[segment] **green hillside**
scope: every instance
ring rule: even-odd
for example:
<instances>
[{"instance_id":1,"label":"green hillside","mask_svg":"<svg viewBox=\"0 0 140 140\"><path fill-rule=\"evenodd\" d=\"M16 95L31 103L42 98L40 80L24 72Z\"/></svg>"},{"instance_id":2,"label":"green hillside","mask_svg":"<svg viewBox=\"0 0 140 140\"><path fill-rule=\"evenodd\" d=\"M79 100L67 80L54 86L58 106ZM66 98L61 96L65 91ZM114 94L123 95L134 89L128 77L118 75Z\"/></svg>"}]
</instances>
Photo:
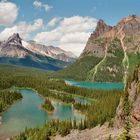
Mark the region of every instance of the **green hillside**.
<instances>
[{"instance_id":1,"label":"green hillside","mask_svg":"<svg viewBox=\"0 0 140 140\"><path fill-rule=\"evenodd\" d=\"M71 79L80 80L80 81L88 79L87 78L88 72L98 63L99 63L100 60L101 62L101 58L99 58L92 56L86 56L84 57L79 59L75 62L66 68L62 70L51 74L52 77L62 78Z\"/></svg>"}]
</instances>

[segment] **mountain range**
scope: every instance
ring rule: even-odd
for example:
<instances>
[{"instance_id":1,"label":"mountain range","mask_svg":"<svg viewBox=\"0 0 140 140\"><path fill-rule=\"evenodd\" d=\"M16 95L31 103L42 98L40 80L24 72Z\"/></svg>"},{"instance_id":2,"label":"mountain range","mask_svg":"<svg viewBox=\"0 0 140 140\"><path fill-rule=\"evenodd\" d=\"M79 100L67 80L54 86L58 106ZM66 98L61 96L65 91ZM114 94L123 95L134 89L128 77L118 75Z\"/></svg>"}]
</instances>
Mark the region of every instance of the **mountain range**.
<instances>
[{"instance_id":1,"label":"mountain range","mask_svg":"<svg viewBox=\"0 0 140 140\"><path fill-rule=\"evenodd\" d=\"M53 75L60 77L78 80L85 80L97 82L125 82L130 71L131 73L135 67L139 62L140 58L140 18L135 15L131 15L122 19L116 26L110 26L106 24L103 20L99 20L97 24L97 26L95 30L90 36L85 47L85 48L80 56L75 63L74 63L65 69Z\"/></svg>"},{"instance_id":2,"label":"mountain range","mask_svg":"<svg viewBox=\"0 0 140 140\"><path fill-rule=\"evenodd\" d=\"M20 65L32 67L39 68L47 70L59 70L67 66L74 61L75 61L76 57L75 55L70 52L67 52L57 47L49 46L42 45L37 43L34 41L26 41L22 39L18 33L15 33L11 36L5 41L0 42L0 63L12 64L16 65Z\"/></svg>"}]
</instances>

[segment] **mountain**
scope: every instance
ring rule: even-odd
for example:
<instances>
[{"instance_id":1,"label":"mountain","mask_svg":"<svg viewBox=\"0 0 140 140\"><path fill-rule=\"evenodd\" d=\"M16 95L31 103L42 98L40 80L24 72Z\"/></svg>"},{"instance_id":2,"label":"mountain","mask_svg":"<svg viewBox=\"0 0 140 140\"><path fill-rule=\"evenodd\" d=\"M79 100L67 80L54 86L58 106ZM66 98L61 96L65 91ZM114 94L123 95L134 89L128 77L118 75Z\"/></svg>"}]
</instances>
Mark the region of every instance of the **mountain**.
<instances>
[{"instance_id":1,"label":"mountain","mask_svg":"<svg viewBox=\"0 0 140 140\"><path fill-rule=\"evenodd\" d=\"M72 79L81 80L85 80L101 82L119 82L126 81L126 78L129 72L131 72L138 63L140 59L140 18L134 15L123 18L116 26L110 26L106 24L103 20L99 20L96 28L89 38L85 47L85 48L77 61L73 64L64 70L61 71L54 75L61 77L66 78L68 78L67 77Z\"/></svg>"},{"instance_id":2,"label":"mountain","mask_svg":"<svg viewBox=\"0 0 140 140\"><path fill-rule=\"evenodd\" d=\"M73 53L69 52L67 52L63 50L60 48L52 46L47 46L40 44L38 44L34 41L30 41L28 42L22 41L22 43L25 48L30 50L35 53L43 55L56 59L67 62L71 62L75 61L76 57Z\"/></svg>"},{"instance_id":3,"label":"mountain","mask_svg":"<svg viewBox=\"0 0 140 140\"><path fill-rule=\"evenodd\" d=\"M7 41L0 42L0 63L12 64L17 65L21 65L26 66L33 67L50 70L59 70L67 66L74 61L75 61L76 57L72 54L73 53L67 52L59 48L51 46L47 46L39 44L38 44L34 41L28 41L30 42L25 41L20 37L18 33L15 33L6 40Z\"/></svg>"}]
</instances>

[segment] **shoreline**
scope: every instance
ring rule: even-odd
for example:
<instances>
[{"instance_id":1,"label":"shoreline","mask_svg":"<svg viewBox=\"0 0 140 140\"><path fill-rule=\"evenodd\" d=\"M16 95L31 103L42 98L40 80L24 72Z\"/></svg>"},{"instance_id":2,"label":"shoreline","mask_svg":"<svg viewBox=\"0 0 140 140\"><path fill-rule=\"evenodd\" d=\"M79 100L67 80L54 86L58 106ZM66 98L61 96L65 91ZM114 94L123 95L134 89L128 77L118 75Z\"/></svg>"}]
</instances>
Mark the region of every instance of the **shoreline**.
<instances>
[{"instance_id":1,"label":"shoreline","mask_svg":"<svg viewBox=\"0 0 140 140\"><path fill-rule=\"evenodd\" d=\"M28 90L32 90L33 92L44 100L44 96L41 95L41 93L40 95L38 91L32 88L26 87L14 87L14 90L23 90L27 89ZM18 134L19 133L11 133L9 134L4 135L6 134L4 134L0 135L0 139L3 138L4 139L11 138ZM1 112L0 115L0 129L2 126L2 114L6 111L8 110L6 109L5 111ZM43 109L40 105L40 108L46 112L51 115L52 114L55 112L55 108L54 111L50 112L50 111ZM71 105L69 104L68 104L56 99L53 99L51 98L52 101L60 101L58 102L66 105ZM79 112L74 109L74 112L79 113L83 115L83 114ZM21 100L22 99L24 98L22 98L14 102L12 103L14 103ZM9 108L11 105L8 106L8 107Z\"/></svg>"}]
</instances>

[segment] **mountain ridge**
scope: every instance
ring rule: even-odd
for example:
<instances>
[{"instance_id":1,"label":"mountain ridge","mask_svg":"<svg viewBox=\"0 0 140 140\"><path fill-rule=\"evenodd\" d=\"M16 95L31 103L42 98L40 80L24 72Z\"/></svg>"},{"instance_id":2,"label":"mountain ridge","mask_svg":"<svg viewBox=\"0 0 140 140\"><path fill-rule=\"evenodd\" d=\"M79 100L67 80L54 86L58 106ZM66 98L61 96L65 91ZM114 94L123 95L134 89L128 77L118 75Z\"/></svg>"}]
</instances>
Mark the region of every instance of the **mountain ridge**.
<instances>
[{"instance_id":1,"label":"mountain ridge","mask_svg":"<svg viewBox=\"0 0 140 140\"><path fill-rule=\"evenodd\" d=\"M99 20L96 28L89 38L85 47L85 48L76 62L74 62L78 64L73 64L64 70L63 70L57 74L55 75L57 75L64 78L68 76L69 74L69 78L77 80L84 80L96 82L126 82L127 77L129 72L133 70L138 63L140 59L140 38L139 40L140 32L140 19L137 15L133 15L124 18L117 23L116 26L110 26L106 24L103 20ZM83 67L87 67L87 68L82 76L85 78L80 78L81 70L85 68ZM90 63L88 63L88 62L91 58ZM74 77L78 77L79 74L79 79ZM87 62L87 59L84 58L89 58Z\"/></svg>"},{"instance_id":2,"label":"mountain ridge","mask_svg":"<svg viewBox=\"0 0 140 140\"><path fill-rule=\"evenodd\" d=\"M22 39L18 33L15 33L7 39L7 40L0 43L0 63L5 64L21 65L25 66L38 68L48 70L59 70L64 68L65 67L66 67L76 59L75 56L70 53L58 48L50 46L48 47L44 45L38 44L35 42L27 42Z\"/></svg>"},{"instance_id":3,"label":"mountain ridge","mask_svg":"<svg viewBox=\"0 0 140 140\"><path fill-rule=\"evenodd\" d=\"M22 49L26 49L32 52L42 55L54 58L55 59L61 60L64 61L69 62L73 61L76 57L75 55L70 52L67 52L63 50L60 48L52 46L48 46L40 44L34 41L28 41L28 42L22 39L18 33L14 33L13 35L9 37L6 41L2 41L0 46L1 50L0 54L2 55L3 49L10 47L11 51L13 46L11 45L16 45L14 46L18 49L20 49L16 47L20 47ZM20 56L20 55L19 53L19 57L24 57L25 53L22 53L24 54ZM59 55L64 54L62 57L58 57L57 56L57 55L61 56ZM10 56L11 55L7 53L9 52L5 52L5 56L6 54ZM15 55L13 51L13 56ZM65 57L63 57L64 56L65 54ZM9 46L10 45L12 46Z\"/></svg>"}]
</instances>

